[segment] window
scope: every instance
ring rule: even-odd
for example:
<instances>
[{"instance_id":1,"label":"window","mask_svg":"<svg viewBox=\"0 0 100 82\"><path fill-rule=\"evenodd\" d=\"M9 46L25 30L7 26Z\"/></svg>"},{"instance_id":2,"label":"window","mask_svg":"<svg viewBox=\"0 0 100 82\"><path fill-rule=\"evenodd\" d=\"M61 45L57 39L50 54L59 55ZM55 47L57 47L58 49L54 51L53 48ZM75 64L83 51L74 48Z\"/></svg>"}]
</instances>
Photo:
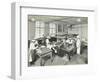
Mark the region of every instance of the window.
<instances>
[{"instance_id":1,"label":"window","mask_svg":"<svg viewBox=\"0 0 100 82\"><path fill-rule=\"evenodd\" d=\"M51 34L55 34L56 32L56 24L52 23L50 23L49 26L49 33Z\"/></svg>"},{"instance_id":2,"label":"window","mask_svg":"<svg viewBox=\"0 0 100 82\"><path fill-rule=\"evenodd\" d=\"M36 30L35 31L35 37L38 38L43 36L44 32L45 23L41 21L36 21L35 26Z\"/></svg>"}]
</instances>

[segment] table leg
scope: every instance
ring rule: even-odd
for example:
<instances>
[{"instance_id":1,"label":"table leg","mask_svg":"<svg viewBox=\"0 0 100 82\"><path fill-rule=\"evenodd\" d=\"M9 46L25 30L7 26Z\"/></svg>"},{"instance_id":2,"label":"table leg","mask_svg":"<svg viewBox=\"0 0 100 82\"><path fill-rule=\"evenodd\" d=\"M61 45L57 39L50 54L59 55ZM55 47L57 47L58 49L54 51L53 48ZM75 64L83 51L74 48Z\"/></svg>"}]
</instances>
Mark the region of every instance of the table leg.
<instances>
[{"instance_id":1,"label":"table leg","mask_svg":"<svg viewBox=\"0 0 100 82\"><path fill-rule=\"evenodd\" d=\"M54 54L50 54L51 62L53 62L53 56L52 55Z\"/></svg>"},{"instance_id":2,"label":"table leg","mask_svg":"<svg viewBox=\"0 0 100 82\"><path fill-rule=\"evenodd\" d=\"M44 66L45 62L43 58L41 56L40 58L40 66Z\"/></svg>"}]
</instances>

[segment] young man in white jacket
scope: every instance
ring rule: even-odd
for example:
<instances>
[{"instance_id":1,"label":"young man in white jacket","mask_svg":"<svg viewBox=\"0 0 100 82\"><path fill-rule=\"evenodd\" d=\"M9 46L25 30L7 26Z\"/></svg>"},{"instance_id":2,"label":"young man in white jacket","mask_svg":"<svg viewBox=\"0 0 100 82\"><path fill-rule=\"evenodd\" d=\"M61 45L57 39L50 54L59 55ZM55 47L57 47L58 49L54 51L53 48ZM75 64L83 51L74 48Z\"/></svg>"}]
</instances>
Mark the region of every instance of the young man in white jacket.
<instances>
[{"instance_id":1,"label":"young man in white jacket","mask_svg":"<svg viewBox=\"0 0 100 82\"><path fill-rule=\"evenodd\" d=\"M81 47L81 43L79 35L77 37L76 44L77 50L77 54L80 55Z\"/></svg>"},{"instance_id":2,"label":"young man in white jacket","mask_svg":"<svg viewBox=\"0 0 100 82\"><path fill-rule=\"evenodd\" d=\"M37 44L38 46L38 42L36 40L32 40L30 43L30 47L29 54L29 62L34 63L35 59L36 49L38 48Z\"/></svg>"}]
</instances>

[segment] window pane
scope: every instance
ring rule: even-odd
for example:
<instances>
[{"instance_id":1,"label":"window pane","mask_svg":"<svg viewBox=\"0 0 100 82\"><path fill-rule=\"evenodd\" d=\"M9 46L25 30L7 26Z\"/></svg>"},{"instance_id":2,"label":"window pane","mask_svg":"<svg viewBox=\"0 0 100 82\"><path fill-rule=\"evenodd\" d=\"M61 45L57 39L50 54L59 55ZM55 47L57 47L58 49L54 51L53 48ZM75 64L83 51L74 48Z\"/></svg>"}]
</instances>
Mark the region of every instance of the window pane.
<instances>
[{"instance_id":1,"label":"window pane","mask_svg":"<svg viewBox=\"0 0 100 82\"><path fill-rule=\"evenodd\" d=\"M43 36L44 32L45 23L41 21L36 21L36 28L35 26L36 30L35 33L35 37L38 38Z\"/></svg>"},{"instance_id":2,"label":"window pane","mask_svg":"<svg viewBox=\"0 0 100 82\"><path fill-rule=\"evenodd\" d=\"M52 23L50 23L49 26L50 32L49 30L50 34L55 34L56 32L56 24Z\"/></svg>"},{"instance_id":3,"label":"window pane","mask_svg":"<svg viewBox=\"0 0 100 82\"><path fill-rule=\"evenodd\" d=\"M35 34L35 38L38 38L39 36L39 27L36 27Z\"/></svg>"},{"instance_id":4,"label":"window pane","mask_svg":"<svg viewBox=\"0 0 100 82\"><path fill-rule=\"evenodd\" d=\"M36 21L36 27L39 27L40 26L40 22L38 21Z\"/></svg>"},{"instance_id":5,"label":"window pane","mask_svg":"<svg viewBox=\"0 0 100 82\"><path fill-rule=\"evenodd\" d=\"M43 23L42 21L40 27L44 27L45 25L44 21Z\"/></svg>"}]
</instances>

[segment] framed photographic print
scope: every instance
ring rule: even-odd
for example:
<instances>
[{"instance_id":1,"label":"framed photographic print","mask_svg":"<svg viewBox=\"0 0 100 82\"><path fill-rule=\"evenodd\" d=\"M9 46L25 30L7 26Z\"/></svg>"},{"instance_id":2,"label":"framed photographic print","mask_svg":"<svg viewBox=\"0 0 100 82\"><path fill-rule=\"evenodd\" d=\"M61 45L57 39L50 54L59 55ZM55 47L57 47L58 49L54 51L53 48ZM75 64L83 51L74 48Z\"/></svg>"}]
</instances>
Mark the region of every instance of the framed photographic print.
<instances>
[{"instance_id":1,"label":"framed photographic print","mask_svg":"<svg viewBox=\"0 0 100 82\"><path fill-rule=\"evenodd\" d=\"M44 77L56 77L74 75L94 73L95 71L94 61L93 60L94 56L94 52L93 47L95 42L94 37L95 39L95 9L93 8L77 8L73 7L63 8L54 8L42 7L34 6L34 4L24 3L12 3L12 53L12 64L11 68L12 75L11 73L12 78L17 79L30 79Z\"/></svg>"}]
</instances>

